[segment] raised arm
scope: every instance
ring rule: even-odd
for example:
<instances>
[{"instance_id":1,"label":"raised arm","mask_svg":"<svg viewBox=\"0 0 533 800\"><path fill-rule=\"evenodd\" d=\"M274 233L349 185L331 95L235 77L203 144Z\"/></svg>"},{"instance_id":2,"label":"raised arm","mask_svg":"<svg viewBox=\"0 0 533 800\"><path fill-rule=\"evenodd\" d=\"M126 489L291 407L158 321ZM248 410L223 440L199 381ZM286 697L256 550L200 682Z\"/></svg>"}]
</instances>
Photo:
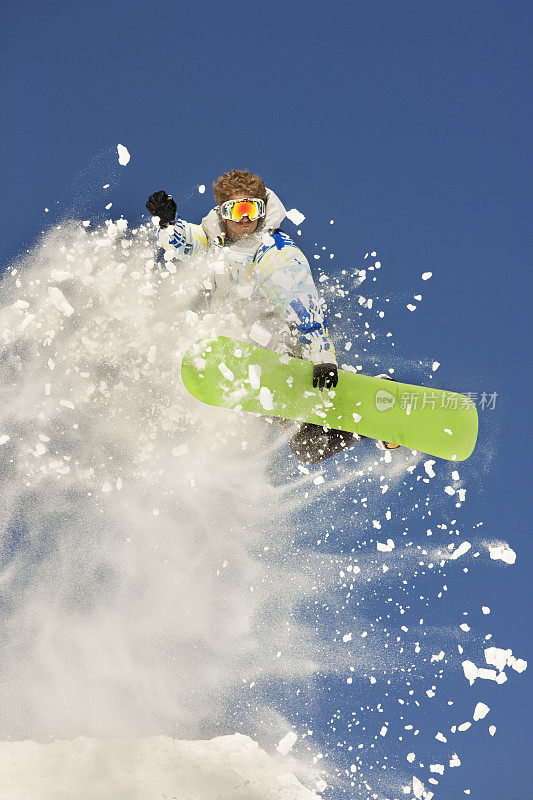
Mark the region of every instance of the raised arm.
<instances>
[{"instance_id":1,"label":"raised arm","mask_svg":"<svg viewBox=\"0 0 533 800\"><path fill-rule=\"evenodd\" d=\"M158 243L167 251L172 250L179 256L184 256L206 254L208 243L207 237L201 226L181 220L177 215L177 206L172 196L163 189L149 196L146 206L151 215L159 219Z\"/></svg>"}]
</instances>

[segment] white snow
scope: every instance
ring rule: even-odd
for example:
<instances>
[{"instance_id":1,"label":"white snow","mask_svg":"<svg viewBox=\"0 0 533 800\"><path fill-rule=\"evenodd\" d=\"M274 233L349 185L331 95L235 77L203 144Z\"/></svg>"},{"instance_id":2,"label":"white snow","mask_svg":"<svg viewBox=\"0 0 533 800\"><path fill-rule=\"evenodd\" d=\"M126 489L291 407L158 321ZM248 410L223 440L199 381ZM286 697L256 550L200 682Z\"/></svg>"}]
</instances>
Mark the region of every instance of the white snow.
<instances>
[{"instance_id":1,"label":"white snow","mask_svg":"<svg viewBox=\"0 0 533 800\"><path fill-rule=\"evenodd\" d=\"M512 655L512 651L494 647L489 647L484 650L486 663L497 668L499 671L503 671L507 663L508 658Z\"/></svg>"},{"instance_id":2,"label":"white snow","mask_svg":"<svg viewBox=\"0 0 533 800\"><path fill-rule=\"evenodd\" d=\"M421 277L425 281L431 278L432 276L432 272L424 272Z\"/></svg>"},{"instance_id":3,"label":"white snow","mask_svg":"<svg viewBox=\"0 0 533 800\"><path fill-rule=\"evenodd\" d=\"M259 401L262 406L265 410L273 410L274 406L273 399L273 395L271 391L268 387L262 386L260 390L259 397Z\"/></svg>"},{"instance_id":4,"label":"white snow","mask_svg":"<svg viewBox=\"0 0 533 800\"><path fill-rule=\"evenodd\" d=\"M56 287L48 287L48 293L49 299L56 308L61 311L67 316L71 316L74 312L74 308L67 301L62 292Z\"/></svg>"},{"instance_id":5,"label":"white snow","mask_svg":"<svg viewBox=\"0 0 533 800\"><path fill-rule=\"evenodd\" d=\"M261 365L251 364L248 366L248 374L250 382L251 388L254 390L260 389Z\"/></svg>"},{"instance_id":6,"label":"white snow","mask_svg":"<svg viewBox=\"0 0 533 800\"><path fill-rule=\"evenodd\" d=\"M433 465L436 463L435 460L429 459L424 462L424 467L425 471L430 478L431 478L435 477L435 473L433 469Z\"/></svg>"},{"instance_id":7,"label":"white snow","mask_svg":"<svg viewBox=\"0 0 533 800\"><path fill-rule=\"evenodd\" d=\"M479 671L476 665L472 662L468 660L462 661L462 665L465 676L470 683L472 686L474 682L479 675Z\"/></svg>"},{"instance_id":8,"label":"white snow","mask_svg":"<svg viewBox=\"0 0 533 800\"><path fill-rule=\"evenodd\" d=\"M465 540L458 546L456 550L453 551L450 557L452 559L457 559L463 555L471 549L471 543Z\"/></svg>"},{"instance_id":9,"label":"white snow","mask_svg":"<svg viewBox=\"0 0 533 800\"><path fill-rule=\"evenodd\" d=\"M378 551L381 552L390 552L394 549L395 545L393 540L392 539L388 539L386 543L379 542L376 542L376 546Z\"/></svg>"},{"instance_id":10,"label":"white snow","mask_svg":"<svg viewBox=\"0 0 533 800\"><path fill-rule=\"evenodd\" d=\"M271 340L272 334L264 329L263 327L256 323L254 323L251 328L249 335L251 339L261 346L266 347Z\"/></svg>"},{"instance_id":11,"label":"white snow","mask_svg":"<svg viewBox=\"0 0 533 800\"><path fill-rule=\"evenodd\" d=\"M489 550L490 558L494 560L501 560L510 565L514 564L516 560L516 553L505 542L500 544L492 545L489 544Z\"/></svg>"},{"instance_id":12,"label":"white snow","mask_svg":"<svg viewBox=\"0 0 533 800\"><path fill-rule=\"evenodd\" d=\"M476 705L473 716L474 721L478 721L485 718L485 717L489 712L491 708L482 702L478 702Z\"/></svg>"},{"instance_id":13,"label":"white snow","mask_svg":"<svg viewBox=\"0 0 533 800\"><path fill-rule=\"evenodd\" d=\"M301 225L301 223L305 220L305 216L301 212L294 208L287 211L286 217L297 226Z\"/></svg>"},{"instance_id":14,"label":"white snow","mask_svg":"<svg viewBox=\"0 0 533 800\"><path fill-rule=\"evenodd\" d=\"M290 751L296 742L298 738L296 732L290 731L282 738L276 747L276 750L283 755L287 755Z\"/></svg>"},{"instance_id":15,"label":"white snow","mask_svg":"<svg viewBox=\"0 0 533 800\"><path fill-rule=\"evenodd\" d=\"M224 363L219 363L218 368L221 373L224 377L225 378L230 381L233 381L235 377L233 373Z\"/></svg>"},{"instance_id":16,"label":"white snow","mask_svg":"<svg viewBox=\"0 0 533 800\"><path fill-rule=\"evenodd\" d=\"M198 186L198 192L201 194L205 193L206 188L205 185L202 184Z\"/></svg>"},{"instance_id":17,"label":"white snow","mask_svg":"<svg viewBox=\"0 0 533 800\"><path fill-rule=\"evenodd\" d=\"M190 451L189 445L185 443L186 444L179 445L176 447L172 449L172 454L175 458L176 457L184 455L187 455Z\"/></svg>"},{"instance_id":18,"label":"white snow","mask_svg":"<svg viewBox=\"0 0 533 800\"><path fill-rule=\"evenodd\" d=\"M238 733L201 741L182 741L163 736L140 739L103 740L83 738L42 743L30 741L0 743L0 772L2 776L0 794L2 800L104 800L123 798L130 800L236 800L318 800L318 795L301 784L291 772L290 765L284 758L294 743L295 734L288 734L278 745L279 757L271 757L247 736Z\"/></svg>"},{"instance_id":19,"label":"white snow","mask_svg":"<svg viewBox=\"0 0 533 800\"><path fill-rule=\"evenodd\" d=\"M131 157L126 147L119 143L117 146L119 165L126 166L129 162Z\"/></svg>"}]
</instances>

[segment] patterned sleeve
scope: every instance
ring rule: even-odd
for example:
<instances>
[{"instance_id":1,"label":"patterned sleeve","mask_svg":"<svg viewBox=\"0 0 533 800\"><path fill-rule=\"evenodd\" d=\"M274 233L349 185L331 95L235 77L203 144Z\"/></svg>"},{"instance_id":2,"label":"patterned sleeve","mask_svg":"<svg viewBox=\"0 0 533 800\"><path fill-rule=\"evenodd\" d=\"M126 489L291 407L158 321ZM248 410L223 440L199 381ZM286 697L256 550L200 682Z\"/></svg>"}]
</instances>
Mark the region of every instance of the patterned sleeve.
<instances>
[{"instance_id":1,"label":"patterned sleeve","mask_svg":"<svg viewBox=\"0 0 533 800\"><path fill-rule=\"evenodd\" d=\"M305 256L288 235L278 231L271 236L272 241L264 244L257 252L253 264L256 280L274 305L285 313L288 322L295 326L300 334L300 340L308 346L308 357L314 363L336 363L334 347L329 338L325 320L325 303L319 296L312 276L309 264Z\"/></svg>"},{"instance_id":2,"label":"patterned sleeve","mask_svg":"<svg viewBox=\"0 0 533 800\"><path fill-rule=\"evenodd\" d=\"M192 224L178 218L174 224L159 230L158 239L159 245L167 251L175 251L178 256L202 255L207 251L208 241L207 236L201 225Z\"/></svg>"}]
</instances>

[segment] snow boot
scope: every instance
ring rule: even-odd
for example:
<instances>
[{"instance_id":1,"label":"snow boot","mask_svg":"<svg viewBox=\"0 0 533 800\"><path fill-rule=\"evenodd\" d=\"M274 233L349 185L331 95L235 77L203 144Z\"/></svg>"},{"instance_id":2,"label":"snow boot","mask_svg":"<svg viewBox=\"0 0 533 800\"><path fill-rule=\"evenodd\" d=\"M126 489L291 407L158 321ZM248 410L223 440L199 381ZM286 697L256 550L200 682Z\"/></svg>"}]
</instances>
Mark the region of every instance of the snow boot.
<instances>
[{"instance_id":1,"label":"snow boot","mask_svg":"<svg viewBox=\"0 0 533 800\"><path fill-rule=\"evenodd\" d=\"M306 464L317 464L344 450L364 438L355 433L334 429L326 429L320 425L312 423L303 423L291 439L289 443L292 451L299 461Z\"/></svg>"}]
</instances>

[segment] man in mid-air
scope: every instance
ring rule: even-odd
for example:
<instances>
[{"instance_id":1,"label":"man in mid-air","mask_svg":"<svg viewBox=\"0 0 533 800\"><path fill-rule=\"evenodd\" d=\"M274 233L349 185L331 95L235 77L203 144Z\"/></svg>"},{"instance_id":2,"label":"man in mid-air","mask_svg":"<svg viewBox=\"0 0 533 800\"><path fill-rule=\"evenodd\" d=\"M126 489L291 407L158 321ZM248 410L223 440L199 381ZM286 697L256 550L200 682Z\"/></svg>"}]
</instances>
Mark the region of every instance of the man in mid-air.
<instances>
[{"instance_id":1,"label":"man in mid-air","mask_svg":"<svg viewBox=\"0 0 533 800\"><path fill-rule=\"evenodd\" d=\"M338 371L334 348L329 338L324 317L324 301L319 297L306 257L289 236L279 229L287 212L276 194L267 188L260 177L246 170L233 170L222 175L212 186L216 205L198 226L177 217L177 206L171 195L162 189L149 197L146 206L151 215L159 218L159 245L179 256L205 256L225 265L214 276L215 292L229 282L240 291L241 296L250 297L259 292L277 312L281 321L298 332L301 350L290 354L309 359L313 365L313 388L332 389L337 385ZM362 437L350 432L327 429L311 423L303 423L291 439L290 445L295 455L306 463L317 463L346 448Z\"/></svg>"}]
</instances>

